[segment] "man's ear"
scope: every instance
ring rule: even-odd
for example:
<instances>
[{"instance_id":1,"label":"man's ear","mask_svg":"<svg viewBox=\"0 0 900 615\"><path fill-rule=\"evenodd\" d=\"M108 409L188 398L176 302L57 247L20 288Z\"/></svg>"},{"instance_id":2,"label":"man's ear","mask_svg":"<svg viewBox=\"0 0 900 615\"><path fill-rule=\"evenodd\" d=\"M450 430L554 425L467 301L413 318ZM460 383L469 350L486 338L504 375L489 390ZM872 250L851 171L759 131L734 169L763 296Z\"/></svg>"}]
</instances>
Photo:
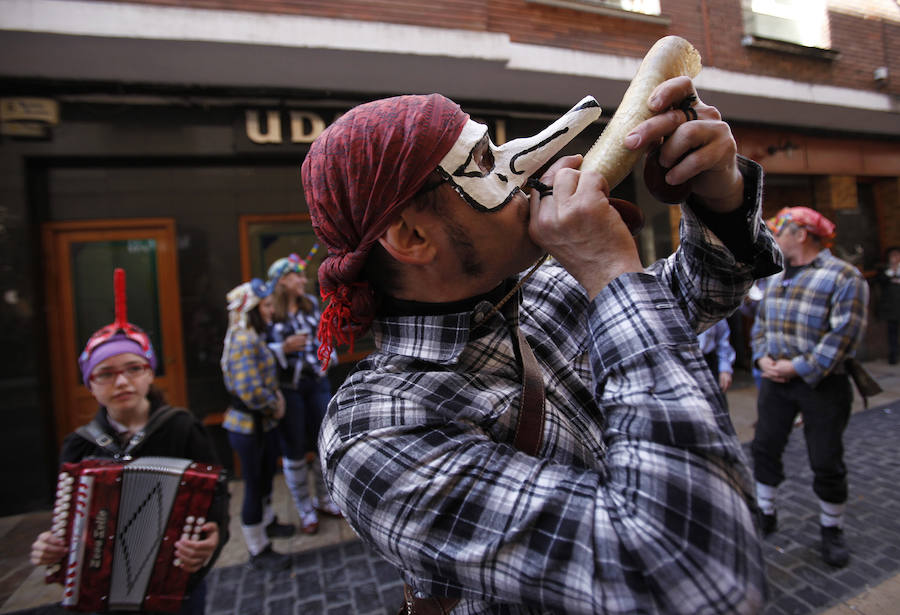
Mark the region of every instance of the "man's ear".
<instances>
[{"instance_id":1,"label":"man's ear","mask_svg":"<svg viewBox=\"0 0 900 615\"><path fill-rule=\"evenodd\" d=\"M378 239L379 243L398 261L404 263L418 265L426 264L434 260L436 253L436 249L426 228L422 225L417 223L417 217L411 208L406 208Z\"/></svg>"}]
</instances>

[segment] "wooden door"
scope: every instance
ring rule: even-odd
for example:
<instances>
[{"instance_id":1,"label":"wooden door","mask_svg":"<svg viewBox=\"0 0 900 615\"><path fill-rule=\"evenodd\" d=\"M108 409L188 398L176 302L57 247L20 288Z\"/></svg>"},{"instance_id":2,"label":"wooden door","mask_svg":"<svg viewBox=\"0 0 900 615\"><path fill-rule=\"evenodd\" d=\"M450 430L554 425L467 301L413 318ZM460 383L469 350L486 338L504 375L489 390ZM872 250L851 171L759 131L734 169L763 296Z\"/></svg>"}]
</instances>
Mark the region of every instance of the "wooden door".
<instances>
[{"instance_id":1,"label":"wooden door","mask_svg":"<svg viewBox=\"0 0 900 615\"><path fill-rule=\"evenodd\" d=\"M127 274L127 319L145 330L150 337L158 358L155 385L162 390L171 404L186 406L186 397L176 246L175 225L173 218L74 221L45 223L42 227L46 285L49 349L56 434L59 441L68 433L91 419L97 408L96 402L81 380L77 359L90 334L114 320L113 270L120 266Z\"/></svg>"}]
</instances>

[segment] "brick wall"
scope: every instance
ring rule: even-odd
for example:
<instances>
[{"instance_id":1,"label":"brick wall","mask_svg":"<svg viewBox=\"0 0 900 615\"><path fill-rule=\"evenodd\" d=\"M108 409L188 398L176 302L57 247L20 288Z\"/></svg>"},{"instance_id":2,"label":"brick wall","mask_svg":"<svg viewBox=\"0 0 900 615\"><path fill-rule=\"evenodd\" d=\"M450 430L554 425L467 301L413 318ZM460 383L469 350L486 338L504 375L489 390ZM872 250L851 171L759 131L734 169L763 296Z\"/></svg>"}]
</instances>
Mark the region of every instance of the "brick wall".
<instances>
[{"instance_id":1,"label":"brick wall","mask_svg":"<svg viewBox=\"0 0 900 615\"><path fill-rule=\"evenodd\" d=\"M515 0L446 0L439 2L424 0L161 0L120 0L126 2L214 9L239 10L375 21L424 26L508 33L513 41L637 57L641 57L654 40L668 34L677 34L691 40L703 56L705 65L735 71L900 95L900 8L894 0L868 0L856 2L832 2L829 17L832 49L840 53L837 58L807 57L782 51L745 47L741 43L744 31L740 0L661 0L662 14L671 20L668 26ZM891 74L886 83L876 83L873 77L874 69L885 65Z\"/></svg>"}]
</instances>

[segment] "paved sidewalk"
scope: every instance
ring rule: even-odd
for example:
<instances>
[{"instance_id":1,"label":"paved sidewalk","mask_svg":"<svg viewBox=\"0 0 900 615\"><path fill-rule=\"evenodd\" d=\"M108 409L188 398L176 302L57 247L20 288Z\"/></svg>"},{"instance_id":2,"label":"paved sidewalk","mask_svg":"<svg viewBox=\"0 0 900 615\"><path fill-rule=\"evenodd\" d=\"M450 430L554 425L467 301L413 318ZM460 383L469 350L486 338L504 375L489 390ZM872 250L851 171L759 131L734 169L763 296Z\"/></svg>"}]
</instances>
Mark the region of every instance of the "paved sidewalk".
<instances>
[{"instance_id":1,"label":"paved sidewalk","mask_svg":"<svg viewBox=\"0 0 900 615\"><path fill-rule=\"evenodd\" d=\"M779 490L780 530L766 539L764 546L772 595L765 614L873 615L900 611L900 521L895 512L900 509L900 490L896 490L900 469L900 368L881 362L866 363L886 392L872 399L866 411L858 399L845 438L851 490L846 521L846 533L851 551L850 565L838 571L823 564L818 551L818 503L811 489L811 477L801 430L794 430L784 458L789 477ZM236 481L233 485L232 538L208 581L207 615L250 615L311 614L359 615L396 613L401 603L401 582L395 570L359 542L344 521L324 519L319 535L276 541L278 550L294 553L292 570L281 573L258 573L245 566L246 552L237 522L242 483ZM22 615L55 615L68 612L49 604L58 599L58 588L41 584L42 571L31 569L13 594L3 601L0 612ZM750 440L755 419L755 390L748 376L743 376L728 395L731 414L742 443ZM38 513L15 520L0 519L0 544L6 545L8 535L21 532L29 542L45 522ZM293 513L281 480L276 485L276 508L283 519Z\"/></svg>"}]
</instances>

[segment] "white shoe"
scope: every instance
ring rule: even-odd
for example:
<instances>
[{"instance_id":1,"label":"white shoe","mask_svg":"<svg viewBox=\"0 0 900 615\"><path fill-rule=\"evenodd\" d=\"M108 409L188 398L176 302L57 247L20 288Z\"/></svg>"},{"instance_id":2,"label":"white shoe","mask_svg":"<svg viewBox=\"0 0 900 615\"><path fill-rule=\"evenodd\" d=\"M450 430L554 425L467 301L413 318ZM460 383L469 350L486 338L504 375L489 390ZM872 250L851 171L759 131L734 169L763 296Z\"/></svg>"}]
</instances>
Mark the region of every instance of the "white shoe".
<instances>
[{"instance_id":1,"label":"white shoe","mask_svg":"<svg viewBox=\"0 0 900 615\"><path fill-rule=\"evenodd\" d=\"M325 498L324 502L320 501L316 501L316 510L324 514L335 517L342 517L342 512L338 506L329 498Z\"/></svg>"},{"instance_id":2,"label":"white shoe","mask_svg":"<svg viewBox=\"0 0 900 615\"><path fill-rule=\"evenodd\" d=\"M319 520L315 510L314 509L310 509L299 514L300 518L301 532L305 534L314 534L318 532L319 526Z\"/></svg>"}]
</instances>

